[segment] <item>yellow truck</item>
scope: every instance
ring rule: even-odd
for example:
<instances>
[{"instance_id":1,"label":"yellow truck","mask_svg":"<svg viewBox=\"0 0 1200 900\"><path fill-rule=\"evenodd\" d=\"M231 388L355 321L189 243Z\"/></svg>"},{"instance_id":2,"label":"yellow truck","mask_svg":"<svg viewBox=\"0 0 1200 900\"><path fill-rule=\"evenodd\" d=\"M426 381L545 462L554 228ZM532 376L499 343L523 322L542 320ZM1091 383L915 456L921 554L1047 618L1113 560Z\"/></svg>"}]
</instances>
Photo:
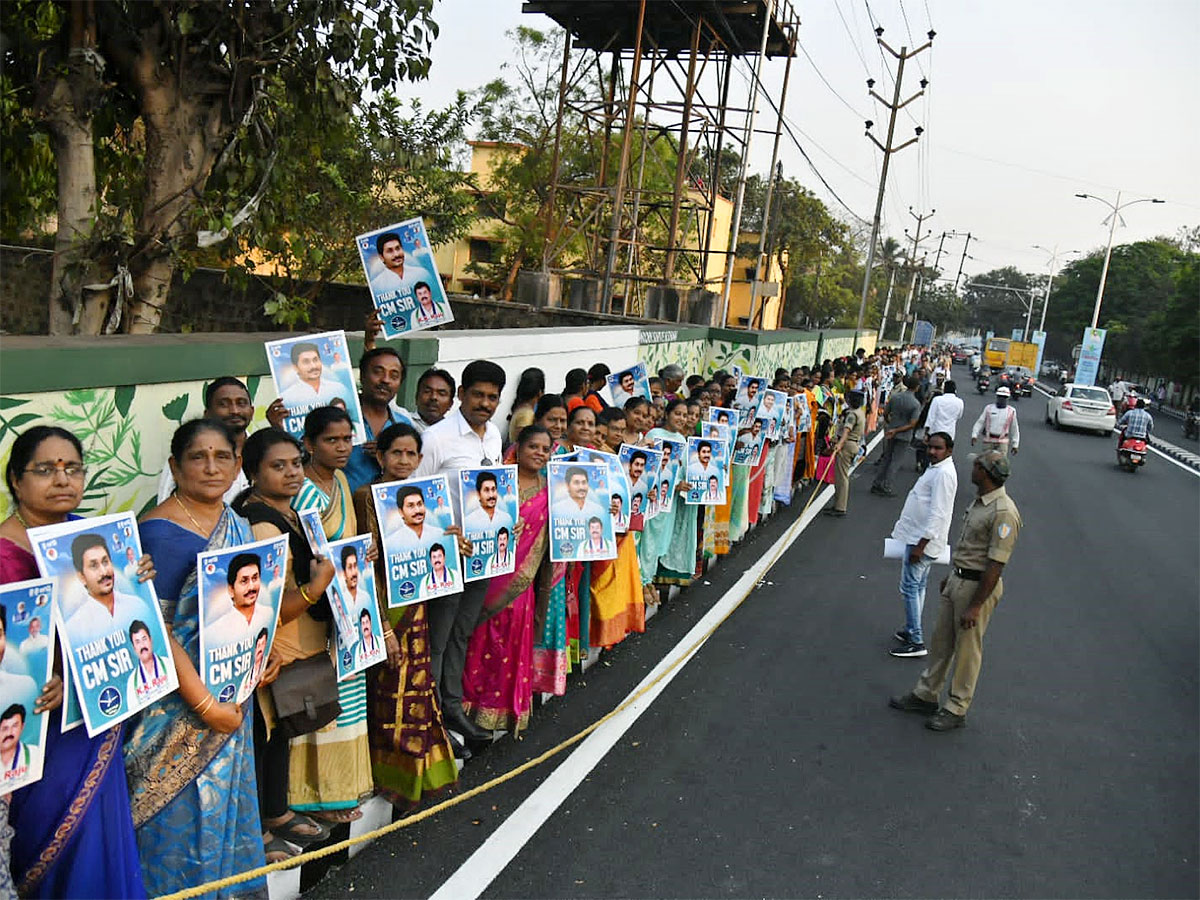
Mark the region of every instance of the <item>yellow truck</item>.
<instances>
[{"instance_id":1,"label":"yellow truck","mask_svg":"<svg viewBox=\"0 0 1200 900\"><path fill-rule=\"evenodd\" d=\"M1035 343L1017 341L1001 338L989 338L986 344L983 355L983 365L995 370L999 370L1010 367L1026 368L1032 374L1036 364L1038 347Z\"/></svg>"},{"instance_id":2,"label":"yellow truck","mask_svg":"<svg viewBox=\"0 0 1200 900\"><path fill-rule=\"evenodd\" d=\"M984 348L982 366L996 370L1005 368L1009 347L1011 340L1000 338L988 338Z\"/></svg>"}]
</instances>

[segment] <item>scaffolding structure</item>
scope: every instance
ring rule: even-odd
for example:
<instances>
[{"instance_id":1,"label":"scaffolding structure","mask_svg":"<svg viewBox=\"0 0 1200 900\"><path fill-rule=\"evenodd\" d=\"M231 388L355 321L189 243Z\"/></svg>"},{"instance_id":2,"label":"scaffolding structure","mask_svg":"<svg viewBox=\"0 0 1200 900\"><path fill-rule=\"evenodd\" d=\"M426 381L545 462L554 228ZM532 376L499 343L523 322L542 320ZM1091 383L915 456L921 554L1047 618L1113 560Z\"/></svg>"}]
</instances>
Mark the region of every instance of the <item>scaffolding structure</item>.
<instances>
[{"instance_id":1,"label":"scaffolding structure","mask_svg":"<svg viewBox=\"0 0 1200 900\"><path fill-rule=\"evenodd\" d=\"M726 297L736 241L719 221L718 207L739 185L722 182L721 159L731 150L744 160L739 178L744 181L746 152L752 137L758 72L739 90L734 88L735 60L795 56L799 22L790 0L525 0L522 12L546 14L565 31L549 192L542 274L563 276L570 287L564 306L653 318L717 325L723 283ZM561 172L562 129L564 121L581 121L600 144L598 171L585 180ZM782 103L773 130L777 135L782 127Z\"/></svg>"}]
</instances>

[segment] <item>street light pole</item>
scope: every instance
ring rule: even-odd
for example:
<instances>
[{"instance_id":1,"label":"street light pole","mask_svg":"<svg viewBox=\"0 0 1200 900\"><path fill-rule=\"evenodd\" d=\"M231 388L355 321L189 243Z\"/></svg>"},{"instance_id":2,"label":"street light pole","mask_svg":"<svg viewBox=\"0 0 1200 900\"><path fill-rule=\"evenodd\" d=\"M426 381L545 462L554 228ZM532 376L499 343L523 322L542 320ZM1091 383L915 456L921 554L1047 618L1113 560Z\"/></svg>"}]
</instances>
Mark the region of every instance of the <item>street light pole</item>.
<instances>
[{"instance_id":1,"label":"street light pole","mask_svg":"<svg viewBox=\"0 0 1200 900\"><path fill-rule=\"evenodd\" d=\"M1057 272L1058 245L1056 244L1052 251L1041 245L1033 245L1034 249L1039 249L1052 254L1049 270L1049 275L1043 300L1043 304L1038 331L1044 332L1049 297L1051 292L1053 279ZM1080 254L1078 250L1066 251L1065 255Z\"/></svg>"},{"instance_id":2,"label":"street light pole","mask_svg":"<svg viewBox=\"0 0 1200 900\"><path fill-rule=\"evenodd\" d=\"M1105 204L1111 211L1109 236L1090 327L1094 329L1098 327L1099 314L1109 268L1116 224L1120 216L1120 209L1142 202L1149 202L1157 204L1166 203L1162 199L1144 198L1121 204L1121 194L1119 190L1115 204L1097 196L1085 193L1078 193L1074 196L1084 199L1093 199Z\"/></svg>"}]
</instances>

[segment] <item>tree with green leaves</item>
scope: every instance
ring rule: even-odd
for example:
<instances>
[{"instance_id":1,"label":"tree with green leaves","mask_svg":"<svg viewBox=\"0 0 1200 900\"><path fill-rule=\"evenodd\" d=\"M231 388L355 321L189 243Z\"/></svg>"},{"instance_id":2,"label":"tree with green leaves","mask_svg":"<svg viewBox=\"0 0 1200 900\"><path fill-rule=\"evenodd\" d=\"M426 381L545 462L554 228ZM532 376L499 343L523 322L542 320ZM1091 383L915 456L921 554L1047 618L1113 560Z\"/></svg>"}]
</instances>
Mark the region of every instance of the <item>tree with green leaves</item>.
<instances>
[{"instance_id":1,"label":"tree with green leaves","mask_svg":"<svg viewBox=\"0 0 1200 900\"><path fill-rule=\"evenodd\" d=\"M433 0L403 0L382 13L359 0L24 0L0 3L0 28L4 36L3 96L28 114L5 120L3 139L40 129L49 135L55 159L58 230L50 308L51 333L112 331L149 332L157 329L182 252L224 239L255 215L270 186L274 165L306 162L279 159L281 109L322 116L332 109L349 110L366 92L382 92L401 79L420 79L429 71L428 51L438 30L431 16Z\"/></svg>"},{"instance_id":2,"label":"tree with green leaves","mask_svg":"<svg viewBox=\"0 0 1200 900\"><path fill-rule=\"evenodd\" d=\"M1011 265L989 271L967 280L963 288L964 324L983 332L992 331L995 335L1005 337L1011 334L1012 329L1024 326L1030 296L1037 296L1035 276L1020 271Z\"/></svg>"}]
</instances>

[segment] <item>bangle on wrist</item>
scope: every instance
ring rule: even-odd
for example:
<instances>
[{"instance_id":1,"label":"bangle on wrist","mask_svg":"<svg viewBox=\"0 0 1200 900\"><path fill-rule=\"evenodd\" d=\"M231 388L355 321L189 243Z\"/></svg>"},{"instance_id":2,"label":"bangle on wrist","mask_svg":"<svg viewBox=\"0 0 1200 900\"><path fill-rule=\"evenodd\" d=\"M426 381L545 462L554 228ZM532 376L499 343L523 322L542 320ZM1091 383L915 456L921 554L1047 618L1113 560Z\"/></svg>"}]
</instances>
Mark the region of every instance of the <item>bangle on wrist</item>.
<instances>
[{"instance_id":1,"label":"bangle on wrist","mask_svg":"<svg viewBox=\"0 0 1200 900\"><path fill-rule=\"evenodd\" d=\"M315 600L308 594L306 585L300 585L299 590L302 597L308 606L313 606L318 601Z\"/></svg>"},{"instance_id":2,"label":"bangle on wrist","mask_svg":"<svg viewBox=\"0 0 1200 900\"><path fill-rule=\"evenodd\" d=\"M210 692L200 703L193 707L194 711L198 716L202 717L209 707L211 707L215 702L215 698Z\"/></svg>"}]
</instances>

